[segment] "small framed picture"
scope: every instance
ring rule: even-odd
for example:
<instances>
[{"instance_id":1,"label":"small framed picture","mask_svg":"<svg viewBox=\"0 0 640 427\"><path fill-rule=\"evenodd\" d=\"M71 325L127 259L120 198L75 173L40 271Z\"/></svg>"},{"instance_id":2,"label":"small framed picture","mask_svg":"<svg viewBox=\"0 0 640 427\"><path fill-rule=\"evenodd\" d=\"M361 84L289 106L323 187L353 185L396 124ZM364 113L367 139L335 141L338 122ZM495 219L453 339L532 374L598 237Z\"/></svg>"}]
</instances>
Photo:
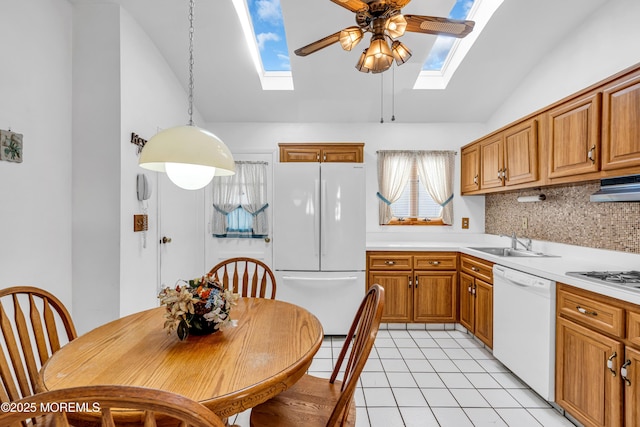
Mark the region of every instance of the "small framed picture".
<instances>
[{"instance_id":1,"label":"small framed picture","mask_svg":"<svg viewBox=\"0 0 640 427\"><path fill-rule=\"evenodd\" d=\"M9 131L4 130L0 130L0 160L19 163L23 162L23 135Z\"/></svg>"}]
</instances>

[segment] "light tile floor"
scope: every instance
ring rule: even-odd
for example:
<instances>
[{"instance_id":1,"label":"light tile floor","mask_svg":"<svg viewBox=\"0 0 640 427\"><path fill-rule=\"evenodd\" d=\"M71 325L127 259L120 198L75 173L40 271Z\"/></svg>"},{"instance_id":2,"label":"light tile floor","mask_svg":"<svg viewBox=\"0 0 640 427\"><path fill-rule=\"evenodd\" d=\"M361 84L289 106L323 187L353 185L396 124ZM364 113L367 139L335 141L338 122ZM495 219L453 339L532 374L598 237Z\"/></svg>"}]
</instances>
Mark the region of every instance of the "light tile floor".
<instances>
[{"instance_id":1,"label":"light tile floor","mask_svg":"<svg viewBox=\"0 0 640 427\"><path fill-rule=\"evenodd\" d=\"M359 386L356 391L357 427L479 427L483 426L540 427L574 427L571 422L524 384L491 355L482 343L469 334L460 330L380 329L372 352L361 376ZM309 370L309 374L328 378L344 341L344 337L326 337ZM248 411L237 416L233 423L242 427L250 425Z\"/></svg>"}]
</instances>

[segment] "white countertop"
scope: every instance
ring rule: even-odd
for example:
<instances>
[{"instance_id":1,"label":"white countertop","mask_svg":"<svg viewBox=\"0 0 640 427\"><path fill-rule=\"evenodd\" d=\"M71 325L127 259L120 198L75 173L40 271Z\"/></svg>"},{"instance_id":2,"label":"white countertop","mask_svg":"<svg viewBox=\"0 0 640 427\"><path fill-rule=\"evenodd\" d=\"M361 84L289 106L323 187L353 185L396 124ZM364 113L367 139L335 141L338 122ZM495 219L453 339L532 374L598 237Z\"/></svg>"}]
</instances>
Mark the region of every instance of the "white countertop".
<instances>
[{"instance_id":1,"label":"white countertop","mask_svg":"<svg viewBox=\"0 0 640 427\"><path fill-rule=\"evenodd\" d=\"M533 251L544 253L555 257L502 257L471 249L475 247L510 247L510 242L508 238L491 235L472 235L465 239L448 239L440 241L367 241L366 247L367 251L456 251L487 260L503 266L511 268L537 276L563 283L636 304L640 305L640 290L634 291L610 285L601 284L566 275L566 272L585 271L619 271L640 270L640 255L622 252L602 250L541 241L533 241Z\"/></svg>"}]
</instances>

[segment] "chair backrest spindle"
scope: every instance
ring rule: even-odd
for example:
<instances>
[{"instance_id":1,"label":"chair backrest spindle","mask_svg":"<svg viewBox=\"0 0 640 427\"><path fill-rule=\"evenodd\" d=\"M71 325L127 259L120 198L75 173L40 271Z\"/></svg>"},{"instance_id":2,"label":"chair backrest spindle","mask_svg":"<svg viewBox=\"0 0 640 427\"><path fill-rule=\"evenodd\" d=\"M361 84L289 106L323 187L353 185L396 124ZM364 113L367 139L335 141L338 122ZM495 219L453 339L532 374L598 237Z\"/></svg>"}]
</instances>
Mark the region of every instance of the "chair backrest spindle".
<instances>
[{"instance_id":1,"label":"chair backrest spindle","mask_svg":"<svg viewBox=\"0 0 640 427\"><path fill-rule=\"evenodd\" d=\"M208 274L214 277L222 277L221 283L225 289L232 289L234 293L238 293L243 297L254 297L275 299L276 289L276 285L275 276L269 267L263 262L257 259L242 257L236 257L221 262L212 268Z\"/></svg>"}]
</instances>

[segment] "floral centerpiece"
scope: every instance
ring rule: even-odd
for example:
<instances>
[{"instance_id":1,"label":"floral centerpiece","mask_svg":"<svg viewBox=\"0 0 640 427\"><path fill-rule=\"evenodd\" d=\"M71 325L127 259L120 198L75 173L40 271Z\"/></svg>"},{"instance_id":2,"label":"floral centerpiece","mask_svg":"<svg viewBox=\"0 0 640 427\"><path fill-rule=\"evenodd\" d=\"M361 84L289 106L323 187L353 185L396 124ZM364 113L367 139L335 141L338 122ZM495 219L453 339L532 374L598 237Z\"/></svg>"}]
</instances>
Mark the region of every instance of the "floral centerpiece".
<instances>
[{"instance_id":1,"label":"floral centerpiece","mask_svg":"<svg viewBox=\"0 0 640 427\"><path fill-rule=\"evenodd\" d=\"M237 303L238 295L223 288L221 284L208 275L200 278L187 281L183 281L173 288L167 287L162 290L158 296L162 305L166 307L164 328L170 332L175 329L179 338L183 341L189 334L200 335L213 333L228 326L231 322L230 313L231 307Z\"/></svg>"}]
</instances>

